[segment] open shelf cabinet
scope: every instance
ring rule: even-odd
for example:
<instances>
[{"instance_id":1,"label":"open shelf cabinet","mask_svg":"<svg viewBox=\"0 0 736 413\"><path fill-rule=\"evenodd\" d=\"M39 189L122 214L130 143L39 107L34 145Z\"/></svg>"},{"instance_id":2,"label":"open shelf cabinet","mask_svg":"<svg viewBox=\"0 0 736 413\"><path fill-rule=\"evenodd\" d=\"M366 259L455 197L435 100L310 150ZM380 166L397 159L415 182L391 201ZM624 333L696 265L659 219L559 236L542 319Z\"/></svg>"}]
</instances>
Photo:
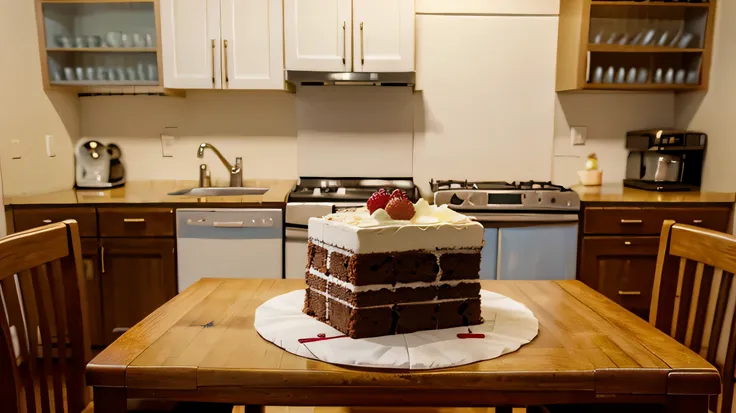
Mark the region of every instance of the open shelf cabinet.
<instances>
[{"instance_id":1,"label":"open shelf cabinet","mask_svg":"<svg viewBox=\"0 0 736 413\"><path fill-rule=\"evenodd\" d=\"M716 8L716 0L698 3L689 3L654 1L567 0L561 2L558 44L557 91L596 90L624 90L679 91L704 90L708 89Z\"/></svg>"}]
</instances>

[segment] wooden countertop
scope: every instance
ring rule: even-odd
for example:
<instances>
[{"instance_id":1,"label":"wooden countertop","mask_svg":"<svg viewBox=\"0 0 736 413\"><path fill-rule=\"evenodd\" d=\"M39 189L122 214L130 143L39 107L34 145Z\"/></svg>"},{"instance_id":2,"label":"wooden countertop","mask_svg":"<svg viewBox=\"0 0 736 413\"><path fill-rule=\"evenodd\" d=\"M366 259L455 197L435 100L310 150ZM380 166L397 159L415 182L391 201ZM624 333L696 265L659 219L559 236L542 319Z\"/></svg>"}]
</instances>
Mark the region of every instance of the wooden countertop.
<instances>
[{"instance_id":1,"label":"wooden countertop","mask_svg":"<svg viewBox=\"0 0 736 413\"><path fill-rule=\"evenodd\" d=\"M602 186L594 187L587 187L580 185L574 186L572 189L579 194L581 201L585 203L605 202L618 203L723 203L729 203L733 204L736 200L736 193L706 192L698 192L694 191L684 192L664 192L648 191L625 187L621 184L603 184Z\"/></svg>"},{"instance_id":2,"label":"wooden countertop","mask_svg":"<svg viewBox=\"0 0 736 413\"><path fill-rule=\"evenodd\" d=\"M257 306L274 296L304 288L304 280L246 279L202 279L151 314L124 334L92 360L86 371L87 384L95 387L95 407L105 411L117 411L97 392L106 388L126 388L122 395L132 398L185 398L189 400L267 405L398 405L453 406L615 402L619 396L631 404L657 397L718 394L721 389L718 371L698 355L635 315L578 281L482 281L482 288L505 295L526 305L539 319L539 336L517 351L494 359L452 368L423 371L384 370L337 366L291 354L261 338L252 324ZM124 408L126 399L122 398L114 401Z\"/></svg>"},{"instance_id":3,"label":"wooden countertop","mask_svg":"<svg viewBox=\"0 0 736 413\"><path fill-rule=\"evenodd\" d=\"M229 196L223 197L199 197L171 196L167 194L177 190L195 187L199 184L195 181L134 181L128 182L122 187L102 190L72 189L37 195L9 197L5 199L5 204L14 206L31 205L84 205L107 204L244 204L285 203L289 194L295 185L296 180L244 180L244 186L251 187L266 187L270 190L262 195Z\"/></svg>"}]
</instances>

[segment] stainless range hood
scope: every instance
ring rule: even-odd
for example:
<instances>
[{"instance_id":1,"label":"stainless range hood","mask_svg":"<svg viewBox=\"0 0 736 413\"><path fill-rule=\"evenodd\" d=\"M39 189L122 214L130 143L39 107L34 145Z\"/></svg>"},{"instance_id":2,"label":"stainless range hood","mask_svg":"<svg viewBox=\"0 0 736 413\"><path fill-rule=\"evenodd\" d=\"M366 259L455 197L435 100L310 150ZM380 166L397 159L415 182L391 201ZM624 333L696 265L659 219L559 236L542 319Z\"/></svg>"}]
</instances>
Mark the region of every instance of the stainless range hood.
<instances>
[{"instance_id":1,"label":"stainless range hood","mask_svg":"<svg viewBox=\"0 0 736 413\"><path fill-rule=\"evenodd\" d=\"M322 72L286 70L286 81L297 86L324 86L328 85L341 86L414 86L416 77L416 72L383 72L379 73L361 72Z\"/></svg>"}]
</instances>

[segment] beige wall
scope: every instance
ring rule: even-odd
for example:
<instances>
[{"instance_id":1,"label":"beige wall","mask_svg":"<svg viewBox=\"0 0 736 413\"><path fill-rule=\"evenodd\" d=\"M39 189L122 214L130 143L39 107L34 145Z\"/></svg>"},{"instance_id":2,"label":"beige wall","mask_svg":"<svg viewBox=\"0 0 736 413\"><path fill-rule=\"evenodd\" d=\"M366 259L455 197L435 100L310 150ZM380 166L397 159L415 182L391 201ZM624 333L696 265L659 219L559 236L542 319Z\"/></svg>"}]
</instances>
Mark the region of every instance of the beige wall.
<instances>
[{"instance_id":1,"label":"beige wall","mask_svg":"<svg viewBox=\"0 0 736 413\"><path fill-rule=\"evenodd\" d=\"M73 94L53 92L45 93L42 86L36 29L34 1L5 0L0 3L0 31L5 59L0 66L0 119L0 162L5 195L16 195L52 191L73 186L73 173L72 142L79 134L79 99ZM46 156L45 137L48 133L54 136L56 157L52 158ZM21 159L12 159L11 140L19 140Z\"/></svg>"}]
</instances>

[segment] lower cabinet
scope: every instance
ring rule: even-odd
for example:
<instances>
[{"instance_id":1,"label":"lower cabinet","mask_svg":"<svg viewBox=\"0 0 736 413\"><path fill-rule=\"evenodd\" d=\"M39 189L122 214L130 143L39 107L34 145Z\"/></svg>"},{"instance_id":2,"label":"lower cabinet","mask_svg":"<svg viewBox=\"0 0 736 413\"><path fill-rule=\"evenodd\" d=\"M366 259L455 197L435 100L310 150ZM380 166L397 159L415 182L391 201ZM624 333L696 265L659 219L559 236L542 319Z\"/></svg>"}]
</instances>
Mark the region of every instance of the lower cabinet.
<instances>
[{"instance_id":1,"label":"lower cabinet","mask_svg":"<svg viewBox=\"0 0 736 413\"><path fill-rule=\"evenodd\" d=\"M606 236L583 238L580 268L580 280L619 304L643 318L648 320L648 315L657 260L659 237L636 237Z\"/></svg>"},{"instance_id":2,"label":"lower cabinet","mask_svg":"<svg viewBox=\"0 0 736 413\"><path fill-rule=\"evenodd\" d=\"M82 238L81 242L82 248L83 271L84 275L87 299L90 339L92 346L103 346L108 344L103 334L102 313L102 304L100 278L100 250L99 241L95 238Z\"/></svg>"},{"instance_id":3,"label":"lower cabinet","mask_svg":"<svg viewBox=\"0 0 736 413\"><path fill-rule=\"evenodd\" d=\"M106 343L110 343L131 327L176 295L176 273L175 240L168 238L102 238L100 252L101 288L103 308L103 335Z\"/></svg>"}]
</instances>

